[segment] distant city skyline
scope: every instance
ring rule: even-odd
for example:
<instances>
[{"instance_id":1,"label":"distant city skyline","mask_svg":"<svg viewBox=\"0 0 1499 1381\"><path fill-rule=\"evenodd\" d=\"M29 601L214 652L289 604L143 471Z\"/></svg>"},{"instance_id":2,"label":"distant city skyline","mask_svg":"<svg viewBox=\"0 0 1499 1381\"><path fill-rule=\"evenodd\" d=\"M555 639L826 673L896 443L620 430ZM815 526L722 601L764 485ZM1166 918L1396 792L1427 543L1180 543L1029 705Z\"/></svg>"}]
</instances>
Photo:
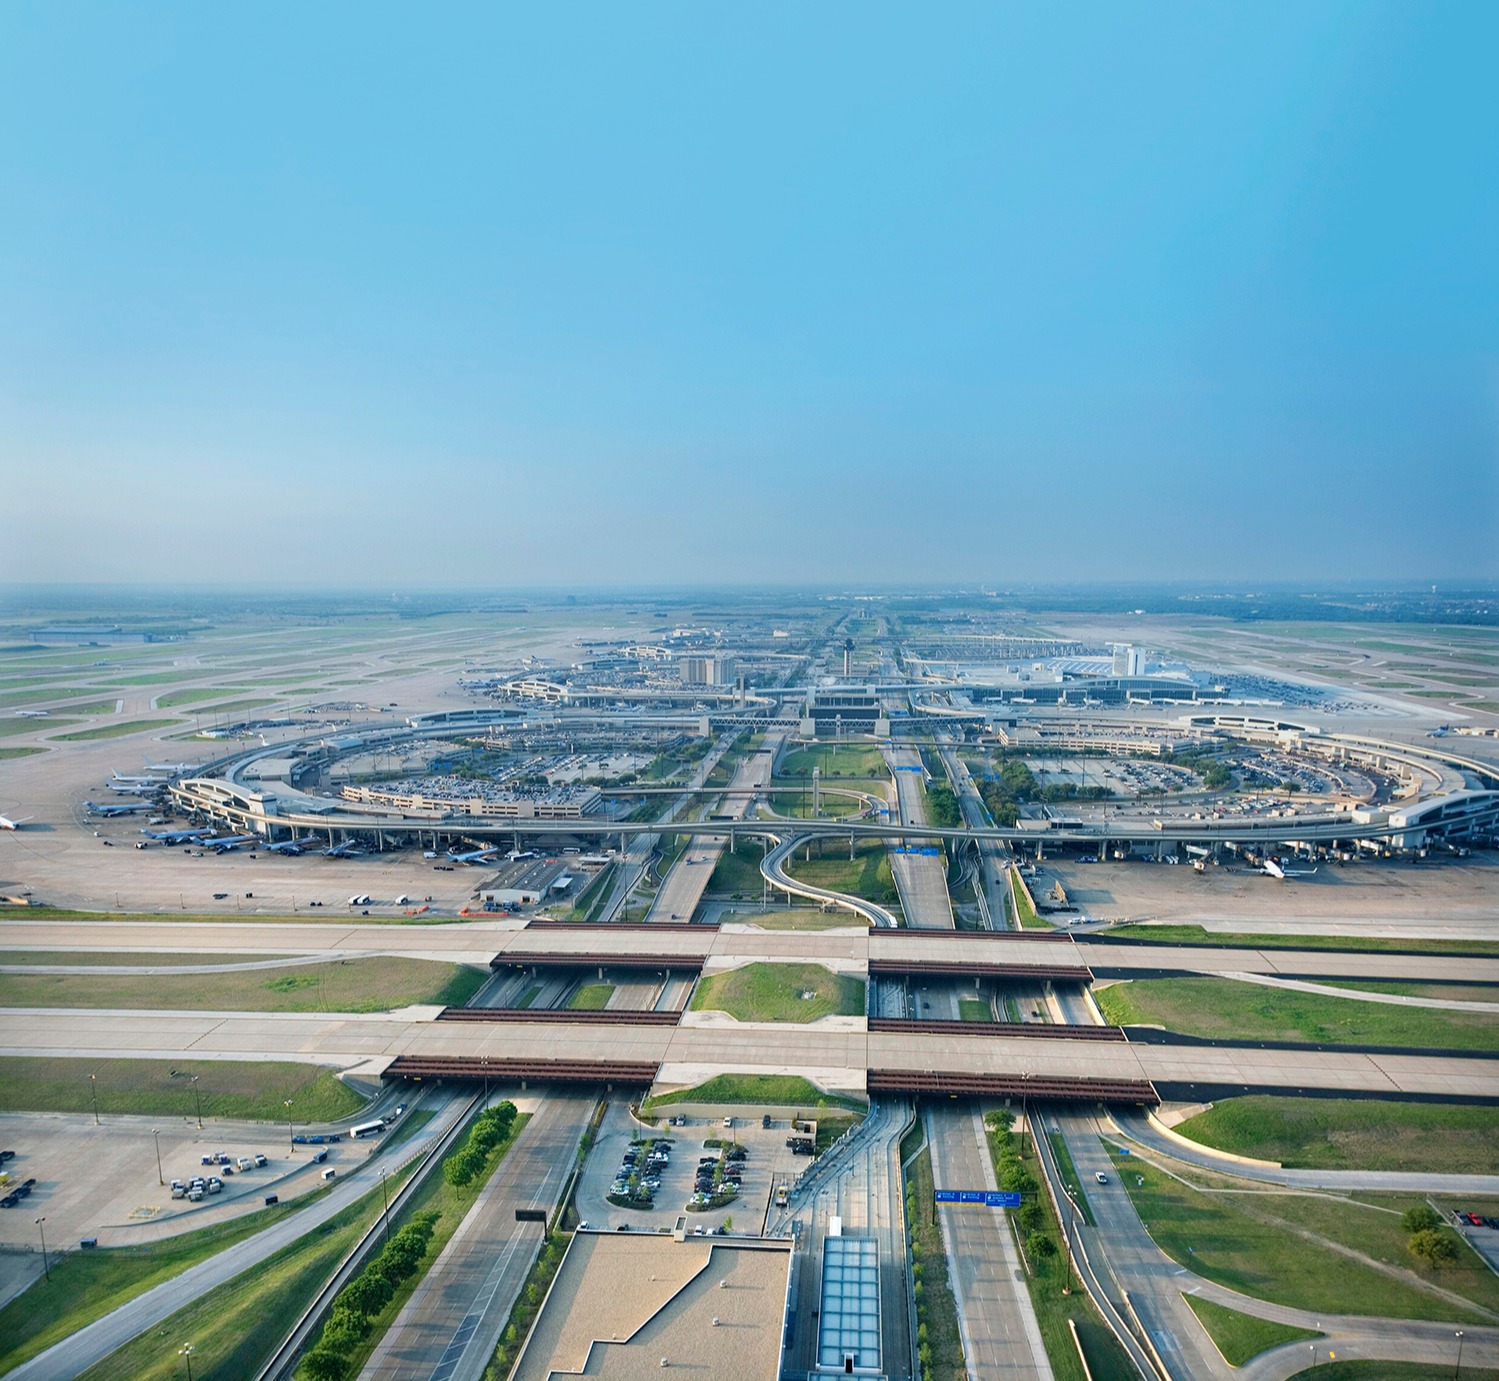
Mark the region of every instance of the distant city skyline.
<instances>
[{"instance_id":1,"label":"distant city skyline","mask_svg":"<svg viewBox=\"0 0 1499 1381\"><path fill-rule=\"evenodd\" d=\"M1490 93L1499 14L1492 5L1340 4L1131 10L1102 6L763 8L737 15L673 6L579 12L349 10L11 7L0 21L0 413L0 582L206 582L225 587L966 586L1101 581L1480 583L1499 579L1499 142Z\"/></svg>"}]
</instances>

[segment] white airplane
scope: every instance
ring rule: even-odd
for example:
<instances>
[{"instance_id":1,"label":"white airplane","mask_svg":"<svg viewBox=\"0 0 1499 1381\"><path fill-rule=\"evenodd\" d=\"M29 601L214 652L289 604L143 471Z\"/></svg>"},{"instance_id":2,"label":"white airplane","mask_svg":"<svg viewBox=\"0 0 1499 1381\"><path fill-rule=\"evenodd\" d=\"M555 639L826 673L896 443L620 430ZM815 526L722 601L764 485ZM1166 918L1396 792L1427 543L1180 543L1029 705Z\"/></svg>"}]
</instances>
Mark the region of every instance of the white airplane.
<instances>
[{"instance_id":1,"label":"white airplane","mask_svg":"<svg viewBox=\"0 0 1499 1381\"><path fill-rule=\"evenodd\" d=\"M149 803L141 803L100 805L86 799L83 804L89 813L105 818L152 810L157 808Z\"/></svg>"},{"instance_id":2,"label":"white airplane","mask_svg":"<svg viewBox=\"0 0 1499 1381\"><path fill-rule=\"evenodd\" d=\"M143 829L139 832L151 839L170 845L182 842L205 839L213 834L212 827L182 830L161 830Z\"/></svg>"},{"instance_id":3,"label":"white airplane","mask_svg":"<svg viewBox=\"0 0 1499 1381\"><path fill-rule=\"evenodd\" d=\"M1301 870L1287 869L1275 860L1266 858L1258 869L1252 870L1279 880L1312 876L1318 871L1315 867L1309 870Z\"/></svg>"},{"instance_id":4,"label":"white airplane","mask_svg":"<svg viewBox=\"0 0 1499 1381\"><path fill-rule=\"evenodd\" d=\"M35 817L23 817L14 819L0 814L0 829L7 830L16 830L29 821L35 819Z\"/></svg>"},{"instance_id":5,"label":"white airplane","mask_svg":"<svg viewBox=\"0 0 1499 1381\"><path fill-rule=\"evenodd\" d=\"M49 717L50 712L46 710L20 710L16 712L18 717L37 719Z\"/></svg>"},{"instance_id":6,"label":"white airplane","mask_svg":"<svg viewBox=\"0 0 1499 1381\"><path fill-rule=\"evenodd\" d=\"M145 766L149 771L176 776L186 773L195 769L198 764L186 763L156 763L146 762Z\"/></svg>"},{"instance_id":7,"label":"white airplane","mask_svg":"<svg viewBox=\"0 0 1499 1381\"><path fill-rule=\"evenodd\" d=\"M494 858L500 850L496 848L479 849L464 853L454 853L450 851L448 856L453 862L474 865L482 863Z\"/></svg>"},{"instance_id":8,"label":"white airplane","mask_svg":"<svg viewBox=\"0 0 1499 1381\"><path fill-rule=\"evenodd\" d=\"M362 856L363 850L356 845L350 844L343 844L323 850L324 856L329 858L348 859Z\"/></svg>"},{"instance_id":9,"label":"white airplane","mask_svg":"<svg viewBox=\"0 0 1499 1381\"><path fill-rule=\"evenodd\" d=\"M265 845L266 851L286 855L296 856L304 852L304 841L294 840L288 840L276 843L269 843Z\"/></svg>"},{"instance_id":10,"label":"white airplane","mask_svg":"<svg viewBox=\"0 0 1499 1381\"><path fill-rule=\"evenodd\" d=\"M160 789L163 783L159 782L149 783L137 783L121 780L113 780L106 784L109 788L119 794L134 795L151 795Z\"/></svg>"},{"instance_id":11,"label":"white airplane","mask_svg":"<svg viewBox=\"0 0 1499 1381\"><path fill-rule=\"evenodd\" d=\"M113 781L135 785L144 785L157 786L161 784L157 778L152 776L142 776L122 774L116 770L111 772Z\"/></svg>"}]
</instances>

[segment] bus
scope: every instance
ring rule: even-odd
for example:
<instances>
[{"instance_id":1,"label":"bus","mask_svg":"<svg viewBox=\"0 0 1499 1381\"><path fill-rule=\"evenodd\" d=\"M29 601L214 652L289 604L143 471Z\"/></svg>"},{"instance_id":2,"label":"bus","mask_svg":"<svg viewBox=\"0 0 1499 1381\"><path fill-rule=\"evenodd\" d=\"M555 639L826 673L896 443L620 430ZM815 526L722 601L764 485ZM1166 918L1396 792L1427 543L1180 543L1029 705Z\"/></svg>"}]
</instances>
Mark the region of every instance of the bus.
<instances>
[{"instance_id":1,"label":"bus","mask_svg":"<svg viewBox=\"0 0 1499 1381\"><path fill-rule=\"evenodd\" d=\"M367 1136L378 1135L387 1129L387 1122L383 1119L378 1119L367 1123L354 1126L350 1130L350 1136L354 1139L360 1139Z\"/></svg>"}]
</instances>

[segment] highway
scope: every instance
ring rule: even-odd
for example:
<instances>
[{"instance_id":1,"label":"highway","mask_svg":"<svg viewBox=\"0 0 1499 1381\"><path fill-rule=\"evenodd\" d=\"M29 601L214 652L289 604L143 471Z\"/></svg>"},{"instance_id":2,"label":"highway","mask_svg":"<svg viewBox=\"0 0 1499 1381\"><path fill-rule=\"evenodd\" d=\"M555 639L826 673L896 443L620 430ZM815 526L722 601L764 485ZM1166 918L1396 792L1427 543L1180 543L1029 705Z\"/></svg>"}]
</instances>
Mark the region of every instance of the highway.
<instances>
[{"instance_id":1,"label":"highway","mask_svg":"<svg viewBox=\"0 0 1499 1381\"><path fill-rule=\"evenodd\" d=\"M469 1107L468 1093L429 1094L428 1103L437 1116L391 1152L374 1155L364 1166L339 1179L331 1192L259 1233L169 1279L77 1331L8 1374L17 1381L69 1381L147 1329L155 1327L175 1313L309 1233L378 1186L382 1169L393 1173L429 1151Z\"/></svg>"},{"instance_id":2,"label":"highway","mask_svg":"<svg viewBox=\"0 0 1499 1381\"><path fill-rule=\"evenodd\" d=\"M671 920L689 921L696 911L720 857L729 840L728 835L695 836L665 877L646 919L650 921ZM756 793L769 785L776 755L785 739L784 729L768 733L761 747L740 761L729 786L736 793L720 801L715 814L741 820L757 798Z\"/></svg>"},{"instance_id":3,"label":"highway","mask_svg":"<svg viewBox=\"0 0 1499 1381\"><path fill-rule=\"evenodd\" d=\"M944 853L911 852L928 846L924 835L913 834L902 839L890 852L892 868L907 924L914 929L953 929L954 921L946 877L946 857ZM883 750L895 784L900 823L909 826L925 826L927 822L924 781L925 771L919 751L915 747L893 746Z\"/></svg>"},{"instance_id":4,"label":"highway","mask_svg":"<svg viewBox=\"0 0 1499 1381\"><path fill-rule=\"evenodd\" d=\"M1050 1381L1052 1374L1005 1211L976 1205L958 1205L940 1209L951 1283L961 1325L964 1350L970 1376L1014 1381ZM976 1105L934 1102L924 1109L934 1187L943 1190L995 1190L997 1186L980 1113Z\"/></svg>"},{"instance_id":5,"label":"highway","mask_svg":"<svg viewBox=\"0 0 1499 1381\"><path fill-rule=\"evenodd\" d=\"M1006 929L1006 898L1008 894L1007 861L1003 847L992 840L976 839L979 870L975 890L988 929ZM988 828L991 821L969 771L954 747L940 743L936 750L958 801L964 824L973 830Z\"/></svg>"},{"instance_id":6,"label":"highway","mask_svg":"<svg viewBox=\"0 0 1499 1381\"><path fill-rule=\"evenodd\" d=\"M539 1247L540 1225L515 1221L516 1208L554 1209L573 1165L576 1149L598 1099L589 1093L549 1093L544 1097L446 1247L397 1316L361 1374L365 1381L411 1381L418 1377L439 1381L480 1381Z\"/></svg>"}]
</instances>

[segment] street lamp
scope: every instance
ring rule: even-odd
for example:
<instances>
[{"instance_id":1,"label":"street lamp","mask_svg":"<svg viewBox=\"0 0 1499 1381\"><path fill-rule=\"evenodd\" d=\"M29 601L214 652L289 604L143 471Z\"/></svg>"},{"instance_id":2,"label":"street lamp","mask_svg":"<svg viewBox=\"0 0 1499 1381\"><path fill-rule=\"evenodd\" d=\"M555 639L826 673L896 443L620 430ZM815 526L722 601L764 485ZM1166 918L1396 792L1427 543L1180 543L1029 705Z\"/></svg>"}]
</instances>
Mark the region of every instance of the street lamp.
<instances>
[{"instance_id":1,"label":"street lamp","mask_svg":"<svg viewBox=\"0 0 1499 1381\"><path fill-rule=\"evenodd\" d=\"M1456 1364L1454 1372L1454 1378L1460 1374L1462 1350L1464 1335L1463 1330L1456 1330L1455 1336L1457 1340L1458 1347Z\"/></svg>"},{"instance_id":2,"label":"street lamp","mask_svg":"<svg viewBox=\"0 0 1499 1381\"><path fill-rule=\"evenodd\" d=\"M192 1381L192 1374L191 1359L194 1349L193 1344L185 1344L179 1351L179 1356L182 1356L186 1361L188 1381Z\"/></svg>"},{"instance_id":3,"label":"street lamp","mask_svg":"<svg viewBox=\"0 0 1499 1381\"><path fill-rule=\"evenodd\" d=\"M200 1076L196 1075L191 1075L190 1081L194 1095L197 1118L197 1127L202 1131L203 1125L201 1107L201 1097L196 1085Z\"/></svg>"},{"instance_id":4,"label":"street lamp","mask_svg":"<svg viewBox=\"0 0 1499 1381\"><path fill-rule=\"evenodd\" d=\"M100 1121L97 1103L97 1076L91 1073L89 1076L90 1081L91 1097L94 1119L96 1126L100 1125Z\"/></svg>"},{"instance_id":5,"label":"street lamp","mask_svg":"<svg viewBox=\"0 0 1499 1381\"><path fill-rule=\"evenodd\" d=\"M152 1133L155 1144L156 1157L158 1166L158 1176L160 1186L165 1184L160 1154L159 1139L160 1132L158 1128L153 1128Z\"/></svg>"},{"instance_id":6,"label":"street lamp","mask_svg":"<svg viewBox=\"0 0 1499 1381\"><path fill-rule=\"evenodd\" d=\"M35 1223L38 1227L44 1263L44 1274L47 1280L50 1281L50 1265L45 1240L44 1224L46 1220L44 1216L40 1216L35 1219Z\"/></svg>"},{"instance_id":7,"label":"street lamp","mask_svg":"<svg viewBox=\"0 0 1499 1381\"><path fill-rule=\"evenodd\" d=\"M289 1145L294 1153L295 1144L292 1138L292 1123L291 1114L292 1100L282 1100L287 1111Z\"/></svg>"}]
</instances>

